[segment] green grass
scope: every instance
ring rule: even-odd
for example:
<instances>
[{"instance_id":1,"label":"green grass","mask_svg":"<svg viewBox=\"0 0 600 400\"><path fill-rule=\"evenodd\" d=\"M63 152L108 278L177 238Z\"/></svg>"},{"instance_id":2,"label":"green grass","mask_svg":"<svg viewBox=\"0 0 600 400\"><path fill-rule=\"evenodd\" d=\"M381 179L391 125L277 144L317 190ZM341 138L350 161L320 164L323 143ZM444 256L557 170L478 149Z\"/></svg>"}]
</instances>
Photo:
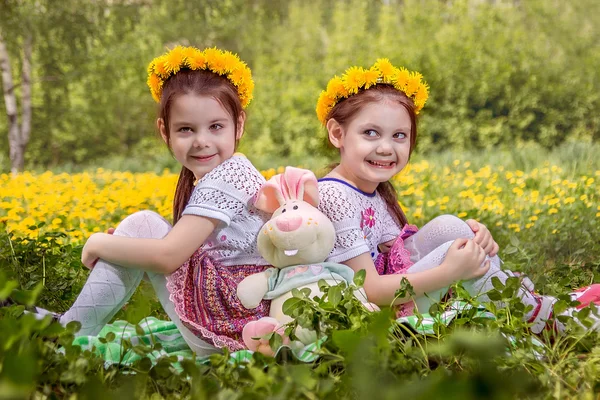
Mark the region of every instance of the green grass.
<instances>
[{"instance_id":1,"label":"green grass","mask_svg":"<svg viewBox=\"0 0 600 400\"><path fill-rule=\"evenodd\" d=\"M198 366L187 363L182 374L174 373L170 359L148 370L137 366L112 366L105 369L99 356L71 346L73 331L47 322L18 317L24 307L18 306L0 308L0 398L68 398L76 393L79 398L240 398L401 398L493 398L571 398L594 399L600 397L600 335L574 329L559 337L548 332L536 337L531 335L520 317L524 310L514 298L512 283L496 290L495 296L508 303L506 308L497 309L492 303L483 305L496 314L497 320L480 319L467 313L447 327L439 324L435 335L424 336L395 327L389 313L369 314L354 306L348 289L336 289L337 295L315 301L300 294L290 311L301 325L314 325L316 320L329 327L321 358L313 364L268 359L259 355L247 366L229 364L225 355L213 356L208 365ZM522 215L510 216L472 208L469 201L459 198L459 185L440 186L435 179L446 166L463 180L467 168L454 166L454 159L469 160L473 171L485 166L504 166L506 170L522 170L528 175L527 185L542 191L557 189L545 176L531 177L531 170L543 168L547 161L563 168L560 178L582 183L581 176L592 177L600 168L597 145L567 144L552 153L529 147L511 152L462 153L452 152L415 157L414 163L426 158L432 166L430 171L419 176L418 185L428 183L423 200L436 200L436 205L426 208L416 222L421 224L439 213L464 211L486 223L499 243L506 267L527 272L541 292L563 295L572 288L600 281L600 218L595 216L598 199L597 184L573 189L577 194L586 192L593 208L578 201L570 205L564 204L557 215L542 212L533 227L525 229L524 224L532 216L529 212L540 205L523 203L518 208L509 183L497 181L505 188L500 199ZM84 283L87 272L79 263L81 246L68 243L59 233L44 233L36 240L25 241L0 231L0 301L11 294L24 304L36 304L56 310L67 309ZM117 316L136 323L145 315L164 316L148 285L142 285L126 309ZM400 198L410 212L415 211L419 197L406 195ZM451 197L445 211L439 208L442 194ZM455 291L459 298L475 303L458 286ZM509 221L521 224L519 233L508 227ZM541 348L535 346L533 337L543 343ZM401 180L398 191L408 188ZM551 234L559 226L561 234ZM506 337L516 338L511 344Z\"/></svg>"}]
</instances>

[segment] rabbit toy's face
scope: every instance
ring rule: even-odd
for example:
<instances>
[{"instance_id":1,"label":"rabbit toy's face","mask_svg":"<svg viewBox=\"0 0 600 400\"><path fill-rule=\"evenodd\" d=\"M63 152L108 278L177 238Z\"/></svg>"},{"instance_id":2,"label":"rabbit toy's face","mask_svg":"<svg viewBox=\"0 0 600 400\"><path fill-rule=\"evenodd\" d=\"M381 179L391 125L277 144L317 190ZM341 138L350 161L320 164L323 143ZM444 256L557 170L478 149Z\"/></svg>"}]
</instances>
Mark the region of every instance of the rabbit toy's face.
<instances>
[{"instance_id":1,"label":"rabbit toy's face","mask_svg":"<svg viewBox=\"0 0 600 400\"><path fill-rule=\"evenodd\" d=\"M335 230L330 220L316 208L306 202L298 200L288 200L274 212L271 219L262 228L258 237L258 247L261 254L271 265L280 268L287 266L322 262L326 259L334 245L335 235Z\"/></svg>"}]
</instances>

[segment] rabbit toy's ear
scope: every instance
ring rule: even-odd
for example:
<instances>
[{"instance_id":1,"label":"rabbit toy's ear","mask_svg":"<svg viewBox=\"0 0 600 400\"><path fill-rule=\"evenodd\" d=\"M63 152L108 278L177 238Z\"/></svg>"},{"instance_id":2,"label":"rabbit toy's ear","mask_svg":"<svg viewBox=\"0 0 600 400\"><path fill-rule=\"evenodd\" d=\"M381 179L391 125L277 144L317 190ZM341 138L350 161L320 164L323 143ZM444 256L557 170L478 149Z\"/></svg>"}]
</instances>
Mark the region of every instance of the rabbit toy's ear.
<instances>
[{"instance_id":1,"label":"rabbit toy's ear","mask_svg":"<svg viewBox=\"0 0 600 400\"><path fill-rule=\"evenodd\" d=\"M256 208L271 214L285 202L282 187L284 185L282 181L282 175L280 174L274 176L261 187L256 196L254 204Z\"/></svg>"},{"instance_id":2,"label":"rabbit toy's ear","mask_svg":"<svg viewBox=\"0 0 600 400\"><path fill-rule=\"evenodd\" d=\"M285 172L274 176L262 186L256 196L254 204L256 208L271 214L287 201L292 200L296 200L305 201L316 208L319 204L318 185L316 177L311 171L293 167L286 167Z\"/></svg>"},{"instance_id":3,"label":"rabbit toy's ear","mask_svg":"<svg viewBox=\"0 0 600 400\"><path fill-rule=\"evenodd\" d=\"M292 167L286 167L284 174L286 194L284 191L284 197L291 199L295 199L304 201L310 204L316 208L319 204L318 183L314 173L308 170Z\"/></svg>"}]
</instances>

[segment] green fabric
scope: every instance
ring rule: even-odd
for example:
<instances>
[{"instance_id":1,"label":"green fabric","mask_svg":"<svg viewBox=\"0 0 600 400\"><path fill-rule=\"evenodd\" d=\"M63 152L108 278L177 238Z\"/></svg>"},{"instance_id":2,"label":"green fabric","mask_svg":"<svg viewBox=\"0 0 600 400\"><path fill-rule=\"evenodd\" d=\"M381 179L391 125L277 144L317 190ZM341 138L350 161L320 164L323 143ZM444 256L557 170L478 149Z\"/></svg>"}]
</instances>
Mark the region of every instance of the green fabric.
<instances>
[{"instance_id":1,"label":"green fabric","mask_svg":"<svg viewBox=\"0 0 600 400\"><path fill-rule=\"evenodd\" d=\"M193 359L194 355L187 345L173 322L160 320L149 316L139 323L137 331L135 326L124 321L116 321L105 326L97 336L84 336L76 337L73 343L82 347L83 350L89 350L95 352L103 357L107 365L117 364L130 365L144 356L135 351L135 346L140 344L153 345L159 343L161 348L147 355L153 363L162 356L177 356L179 361L186 359ZM455 302L443 313L436 319L427 314L422 314L421 318L415 316L401 317L396 320L397 324L402 325L420 334L433 334L436 321L442 324L447 325L461 313L471 308L470 305L460 302ZM319 356L319 350L321 345L326 338L321 338L318 342L310 344L301 349L293 349L288 346L281 346L276 353L276 357L283 358L293 357L304 362L314 362ZM230 354L230 363L243 363L251 360L253 351L248 350L242 350ZM493 314L480 309L476 313L476 317L494 318ZM129 340L134 349L129 348L125 351L123 345L123 340ZM201 364L208 362L208 357L194 359ZM114 334L114 339L109 342L105 339L109 333ZM537 339L532 338L536 345L543 346ZM509 338L514 345L514 339Z\"/></svg>"}]
</instances>

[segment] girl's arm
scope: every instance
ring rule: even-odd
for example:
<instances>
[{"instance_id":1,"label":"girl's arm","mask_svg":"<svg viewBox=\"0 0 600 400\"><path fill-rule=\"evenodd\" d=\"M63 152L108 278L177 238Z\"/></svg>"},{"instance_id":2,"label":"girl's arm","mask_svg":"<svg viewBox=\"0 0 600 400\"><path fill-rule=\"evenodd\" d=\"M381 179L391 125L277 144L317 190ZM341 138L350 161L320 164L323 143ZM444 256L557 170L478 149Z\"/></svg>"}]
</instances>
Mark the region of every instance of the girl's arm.
<instances>
[{"instance_id":1,"label":"girl's arm","mask_svg":"<svg viewBox=\"0 0 600 400\"><path fill-rule=\"evenodd\" d=\"M85 244L82 254L82 261L86 266L91 267L96 259L100 258L108 262L127 267L131 267L166 274L172 273L188 260L210 235L220 221L215 219L191 215L183 215L170 232L162 239L155 239L135 238L98 233L91 236Z\"/></svg>"},{"instance_id":2,"label":"girl's arm","mask_svg":"<svg viewBox=\"0 0 600 400\"><path fill-rule=\"evenodd\" d=\"M426 293L435 291L448 286L457 281L462 279L466 280L483 276L489 270L489 260L482 266L485 256L484 250L472 240L464 239L456 239L449 249L444 261L438 266L428 270L407 274L379 275L369 254L365 253L343 262L356 272L362 269L366 270L364 288L369 301L381 306L390 305L394 298L396 290L400 288L401 279L406 277L414 289L414 297L419 297ZM395 305L410 301L410 296L396 300Z\"/></svg>"}]
</instances>

